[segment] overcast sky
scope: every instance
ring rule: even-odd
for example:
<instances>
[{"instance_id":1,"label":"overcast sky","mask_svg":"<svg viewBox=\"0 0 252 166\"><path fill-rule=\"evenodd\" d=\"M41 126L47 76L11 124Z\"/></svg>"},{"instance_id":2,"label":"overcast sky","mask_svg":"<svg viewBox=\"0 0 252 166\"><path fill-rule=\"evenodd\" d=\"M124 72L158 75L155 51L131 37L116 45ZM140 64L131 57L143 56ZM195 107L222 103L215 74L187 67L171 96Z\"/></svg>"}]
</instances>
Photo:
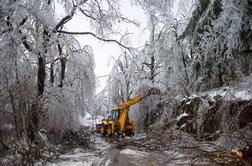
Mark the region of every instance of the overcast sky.
<instances>
[{"instance_id":1,"label":"overcast sky","mask_svg":"<svg viewBox=\"0 0 252 166\"><path fill-rule=\"evenodd\" d=\"M107 77L99 77L101 76L108 75L110 72L114 61L111 57L117 58L121 54L122 50L118 45L114 43L110 43L102 42L98 40L91 36L81 35L77 35L79 36L75 36L80 43L82 47L85 45L90 45L93 49L95 61L95 73L97 77L97 93L101 91L105 86ZM140 7L131 6L127 0L124 0L121 6L122 12L124 16L130 19L140 21L140 27L136 27L135 25L131 24L127 24L125 23L119 27L123 32L134 33L129 35L130 41L131 46L136 48L144 45L146 40L148 40L148 30L144 28L146 28L147 17L144 12ZM91 31L89 25L88 20L79 13L77 13L73 19L68 23L67 22L67 27L69 31L83 32L84 31ZM113 39L116 38L112 36L109 38Z\"/></svg>"}]
</instances>

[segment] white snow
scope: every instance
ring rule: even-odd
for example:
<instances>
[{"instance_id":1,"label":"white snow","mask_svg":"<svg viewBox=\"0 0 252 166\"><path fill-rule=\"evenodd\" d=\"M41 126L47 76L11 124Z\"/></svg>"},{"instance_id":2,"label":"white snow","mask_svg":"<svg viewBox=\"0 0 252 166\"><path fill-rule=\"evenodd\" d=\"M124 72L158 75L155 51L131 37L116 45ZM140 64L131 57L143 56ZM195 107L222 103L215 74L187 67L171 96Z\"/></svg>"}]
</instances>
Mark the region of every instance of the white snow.
<instances>
[{"instance_id":1,"label":"white snow","mask_svg":"<svg viewBox=\"0 0 252 166\"><path fill-rule=\"evenodd\" d=\"M91 166L94 160L100 159L93 153L77 153L75 154L69 154L61 155L59 158L60 162L52 163L48 163L47 166ZM78 151L77 149L76 151Z\"/></svg>"},{"instance_id":2,"label":"white snow","mask_svg":"<svg viewBox=\"0 0 252 166\"><path fill-rule=\"evenodd\" d=\"M106 150L110 148L111 146L111 144L110 144L104 140L104 139L100 137L96 137L95 140L95 146L99 153L106 152Z\"/></svg>"},{"instance_id":3,"label":"white snow","mask_svg":"<svg viewBox=\"0 0 252 166\"><path fill-rule=\"evenodd\" d=\"M228 101L234 101L238 99L239 100L252 100L252 79L245 79L244 81L234 86L230 86L219 88L221 89L216 89L199 93L200 96L209 96L211 100L215 101L214 100L214 97L219 96L224 97L222 98Z\"/></svg>"},{"instance_id":4,"label":"white snow","mask_svg":"<svg viewBox=\"0 0 252 166\"><path fill-rule=\"evenodd\" d=\"M178 122L181 118L186 117L190 114L184 113L180 115L176 118L176 119Z\"/></svg>"},{"instance_id":5,"label":"white snow","mask_svg":"<svg viewBox=\"0 0 252 166\"><path fill-rule=\"evenodd\" d=\"M83 152L83 149L79 148L77 148L72 152L68 154L60 155L59 157L59 161L57 162L51 163L47 163L47 165L45 166L85 166L100 165L105 158L104 159L104 155L111 146L112 145L108 143L103 139L99 137L98 137L96 138L95 139L95 144L97 151L91 152ZM111 161L106 161L106 164L109 165L111 164ZM38 166L43 166L41 165L35 165Z\"/></svg>"},{"instance_id":6,"label":"white snow","mask_svg":"<svg viewBox=\"0 0 252 166\"><path fill-rule=\"evenodd\" d=\"M79 119L79 120L81 124L82 125L86 126L95 127L95 124L100 123L102 121L103 117L101 116L99 116L95 118L93 118L91 114L87 112L86 113L85 117L80 116Z\"/></svg>"},{"instance_id":7,"label":"white snow","mask_svg":"<svg viewBox=\"0 0 252 166\"><path fill-rule=\"evenodd\" d=\"M108 165L112 164L111 160L110 159L106 161L105 166L110 166Z\"/></svg>"},{"instance_id":8,"label":"white snow","mask_svg":"<svg viewBox=\"0 0 252 166\"><path fill-rule=\"evenodd\" d=\"M216 96L221 96L222 97L226 95L228 91L229 88L228 87L224 87L218 90L207 91L206 93L212 98Z\"/></svg>"},{"instance_id":9,"label":"white snow","mask_svg":"<svg viewBox=\"0 0 252 166\"><path fill-rule=\"evenodd\" d=\"M87 157L94 156L94 153L78 153L74 154L68 154L62 155L61 154L60 159L71 159L69 158L74 159L84 158Z\"/></svg>"},{"instance_id":10,"label":"white snow","mask_svg":"<svg viewBox=\"0 0 252 166\"><path fill-rule=\"evenodd\" d=\"M60 162L56 164L55 163L47 165L48 166L91 166L92 163L85 162L79 161L75 162L77 161L63 161L65 162Z\"/></svg>"},{"instance_id":11,"label":"white snow","mask_svg":"<svg viewBox=\"0 0 252 166\"><path fill-rule=\"evenodd\" d=\"M9 130L14 129L14 126L11 124L3 124L0 128L4 130L4 129L8 129Z\"/></svg>"},{"instance_id":12,"label":"white snow","mask_svg":"<svg viewBox=\"0 0 252 166\"><path fill-rule=\"evenodd\" d=\"M185 157L185 155L181 153L171 150L168 150L163 152L168 155L170 157L175 157L180 158Z\"/></svg>"},{"instance_id":13,"label":"white snow","mask_svg":"<svg viewBox=\"0 0 252 166\"><path fill-rule=\"evenodd\" d=\"M242 90L237 92L234 94L234 98L235 97L239 99L246 100L251 100L252 98L252 93L247 90Z\"/></svg>"},{"instance_id":14,"label":"white snow","mask_svg":"<svg viewBox=\"0 0 252 166\"><path fill-rule=\"evenodd\" d=\"M189 99L191 99L199 97L201 97L197 94L193 94L189 96Z\"/></svg>"},{"instance_id":15,"label":"white snow","mask_svg":"<svg viewBox=\"0 0 252 166\"><path fill-rule=\"evenodd\" d=\"M186 127L188 125L186 123L184 124L179 128L181 129Z\"/></svg>"},{"instance_id":16,"label":"white snow","mask_svg":"<svg viewBox=\"0 0 252 166\"><path fill-rule=\"evenodd\" d=\"M40 137L45 144L49 145L49 142L47 136L44 132L46 131L42 129L38 132L38 133Z\"/></svg>"},{"instance_id":17,"label":"white snow","mask_svg":"<svg viewBox=\"0 0 252 166\"><path fill-rule=\"evenodd\" d=\"M186 105L190 105L192 100L189 100L186 104Z\"/></svg>"},{"instance_id":18,"label":"white snow","mask_svg":"<svg viewBox=\"0 0 252 166\"><path fill-rule=\"evenodd\" d=\"M119 153L123 154L130 155L134 157L142 157L148 155L148 153L140 151L130 149L126 149L124 150L123 150Z\"/></svg>"},{"instance_id":19,"label":"white snow","mask_svg":"<svg viewBox=\"0 0 252 166\"><path fill-rule=\"evenodd\" d=\"M85 117L81 117L80 115L79 119L80 123L85 126L93 126L94 125L92 117L90 113L86 112Z\"/></svg>"}]
</instances>

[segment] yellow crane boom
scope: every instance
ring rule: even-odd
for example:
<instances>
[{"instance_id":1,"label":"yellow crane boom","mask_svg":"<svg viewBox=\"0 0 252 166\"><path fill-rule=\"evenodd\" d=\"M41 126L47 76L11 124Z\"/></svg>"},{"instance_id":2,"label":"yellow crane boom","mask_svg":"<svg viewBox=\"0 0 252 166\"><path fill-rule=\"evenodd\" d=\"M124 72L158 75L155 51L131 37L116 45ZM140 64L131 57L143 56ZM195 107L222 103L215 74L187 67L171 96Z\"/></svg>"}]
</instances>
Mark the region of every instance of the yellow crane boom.
<instances>
[{"instance_id":1,"label":"yellow crane boom","mask_svg":"<svg viewBox=\"0 0 252 166\"><path fill-rule=\"evenodd\" d=\"M118 107L113 107L111 113L111 119L104 119L100 125L100 132L103 136L107 134L108 136L112 136L116 133L118 133L120 135L124 134L129 136L134 135L135 130L135 126L134 122L129 122L128 117L129 107L139 102L144 98L150 95L160 94L160 91L156 88L152 88L150 89L142 94L143 95L138 95L132 98L127 101L120 104L119 105Z\"/></svg>"}]
</instances>

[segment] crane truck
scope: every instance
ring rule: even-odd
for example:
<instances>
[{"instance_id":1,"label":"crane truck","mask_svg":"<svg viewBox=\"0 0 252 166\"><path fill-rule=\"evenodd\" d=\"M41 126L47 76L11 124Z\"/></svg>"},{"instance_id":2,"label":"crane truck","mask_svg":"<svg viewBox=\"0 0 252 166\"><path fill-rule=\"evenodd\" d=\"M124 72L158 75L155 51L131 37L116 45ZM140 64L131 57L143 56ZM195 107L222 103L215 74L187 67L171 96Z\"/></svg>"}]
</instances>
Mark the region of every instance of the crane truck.
<instances>
[{"instance_id":1,"label":"crane truck","mask_svg":"<svg viewBox=\"0 0 252 166\"><path fill-rule=\"evenodd\" d=\"M144 98L148 96L153 95L160 94L160 90L156 88L152 88L139 95L138 95L132 98L125 102L123 102L117 107L112 107L111 114L111 116L107 119L103 119L101 123L99 124L97 124L99 133L103 136L113 137L115 134L119 136L121 135L132 136L134 135L136 127L134 122L133 121L129 121L128 113L129 111L129 107L139 102Z\"/></svg>"}]
</instances>

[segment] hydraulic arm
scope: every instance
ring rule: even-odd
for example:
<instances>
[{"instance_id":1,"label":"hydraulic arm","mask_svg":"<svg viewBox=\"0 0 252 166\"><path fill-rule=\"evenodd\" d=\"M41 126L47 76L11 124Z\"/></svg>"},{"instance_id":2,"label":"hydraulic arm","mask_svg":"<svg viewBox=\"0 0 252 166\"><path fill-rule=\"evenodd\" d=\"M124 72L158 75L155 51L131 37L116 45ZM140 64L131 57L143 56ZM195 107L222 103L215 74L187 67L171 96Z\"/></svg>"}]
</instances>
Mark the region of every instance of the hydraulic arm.
<instances>
[{"instance_id":1,"label":"hydraulic arm","mask_svg":"<svg viewBox=\"0 0 252 166\"><path fill-rule=\"evenodd\" d=\"M139 102L144 98L150 95L160 94L160 92L159 90L155 88L152 88L147 91L146 91L142 94L134 97L125 102L121 103L118 107L113 107L111 113L111 117L107 119L102 120L102 124L98 124L100 133L103 136L107 135L109 136L113 136L116 132L119 136L120 135L124 134L128 136L134 135L135 129L135 124L134 122L130 122L128 117L129 107Z\"/></svg>"}]
</instances>

